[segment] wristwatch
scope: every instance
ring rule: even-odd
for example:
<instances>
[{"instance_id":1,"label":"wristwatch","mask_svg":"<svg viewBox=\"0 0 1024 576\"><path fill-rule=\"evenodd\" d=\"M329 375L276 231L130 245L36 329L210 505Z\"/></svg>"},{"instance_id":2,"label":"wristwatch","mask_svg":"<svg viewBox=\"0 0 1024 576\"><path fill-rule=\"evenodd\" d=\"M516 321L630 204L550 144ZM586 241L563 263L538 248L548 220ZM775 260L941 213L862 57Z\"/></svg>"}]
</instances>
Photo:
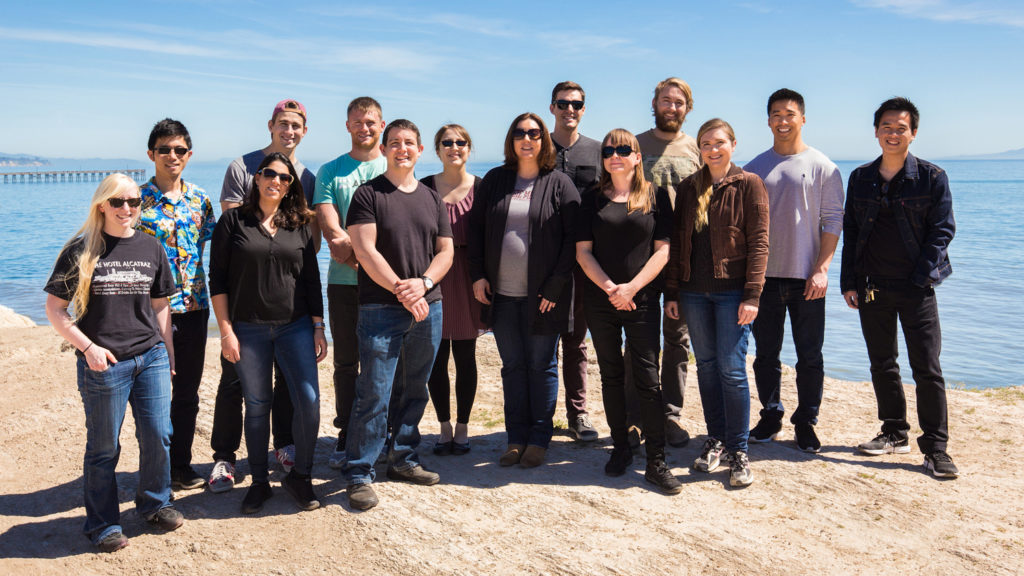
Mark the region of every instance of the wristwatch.
<instances>
[{"instance_id":1,"label":"wristwatch","mask_svg":"<svg viewBox=\"0 0 1024 576\"><path fill-rule=\"evenodd\" d=\"M423 280L425 290L428 291L432 289L435 285L433 280L424 274L421 278L422 282Z\"/></svg>"}]
</instances>

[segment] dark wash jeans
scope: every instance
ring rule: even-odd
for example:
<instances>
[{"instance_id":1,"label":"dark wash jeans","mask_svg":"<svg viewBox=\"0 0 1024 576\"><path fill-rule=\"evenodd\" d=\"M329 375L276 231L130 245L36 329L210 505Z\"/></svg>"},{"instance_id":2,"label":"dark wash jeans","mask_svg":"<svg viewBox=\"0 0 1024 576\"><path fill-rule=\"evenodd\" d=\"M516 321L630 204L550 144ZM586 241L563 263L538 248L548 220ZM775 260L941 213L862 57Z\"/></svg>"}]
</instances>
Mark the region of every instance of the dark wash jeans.
<instances>
[{"instance_id":1,"label":"dark wash jeans","mask_svg":"<svg viewBox=\"0 0 1024 576\"><path fill-rule=\"evenodd\" d=\"M626 407L626 386L634 387L642 418L642 429L646 439L647 460L664 459L665 419L662 407L662 394L659 377L659 340L661 308L657 300L639 305L632 311L617 311L607 299L598 297L586 301L587 320L600 369L604 407L614 446L629 450ZM625 353L630 356L629 369L632 373L628 385L626 375L627 366L623 351L623 331L628 345Z\"/></svg>"},{"instance_id":2,"label":"dark wash jeans","mask_svg":"<svg viewBox=\"0 0 1024 576\"><path fill-rule=\"evenodd\" d=\"M897 319L901 325L916 388L918 418L923 434L918 439L918 446L923 453L946 449L948 438L947 405L945 386L939 360L941 349L941 332L936 299L933 288L920 288L903 281L888 282L873 280L877 290L873 302L865 302L864 279L859 279L857 283L860 320L869 358L873 384L878 404L878 416L882 423L882 431L906 438L910 427L906 417L906 402L897 359L898 354L896 328Z\"/></svg>"},{"instance_id":3,"label":"dark wash jeans","mask_svg":"<svg viewBox=\"0 0 1024 576\"><path fill-rule=\"evenodd\" d=\"M210 310L207 308L178 314L172 314L172 334L176 374L172 376L170 416L172 428L170 451L170 464L173 471L187 468L191 465L193 445L197 415L199 410L199 390L204 368Z\"/></svg>"},{"instance_id":4,"label":"dark wash jeans","mask_svg":"<svg viewBox=\"0 0 1024 576\"><path fill-rule=\"evenodd\" d=\"M796 376L798 407L791 417L792 424L816 424L823 394L823 380L824 376L822 351L825 329L825 298L810 300L804 299L805 279L767 278L760 299L758 313L751 329L757 350L753 367L758 396L762 406L761 418L781 421L784 414L784 407L780 398L781 378L781 363L779 357L784 340L786 314L789 313L792 335L797 355Z\"/></svg>"},{"instance_id":5,"label":"dark wash jeans","mask_svg":"<svg viewBox=\"0 0 1024 576\"><path fill-rule=\"evenodd\" d=\"M357 331L359 313L358 286L352 285L328 284L327 294L331 335L334 343L333 350L335 405L335 417L332 425L344 434L348 428L355 392L356 380L359 373L359 343Z\"/></svg>"},{"instance_id":6,"label":"dark wash jeans","mask_svg":"<svg viewBox=\"0 0 1024 576\"><path fill-rule=\"evenodd\" d=\"M233 363L220 356L221 376L215 401L213 427L211 434L211 445L214 461L224 460L234 464L236 460L236 452L239 450L243 433L243 395L242 386ZM277 449L294 444L292 428L294 410L287 384L280 368L275 359L274 372L273 403L271 409L271 428L273 439L273 447Z\"/></svg>"},{"instance_id":7,"label":"dark wash jeans","mask_svg":"<svg viewBox=\"0 0 1024 576\"><path fill-rule=\"evenodd\" d=\"M557 349L559 334L533 334L531 328L534 313L529 308L528 298L515 298L495 294L493 301L493 332L502 363L501 371L504 400L505 421L508 444L533 445L547 449L553 433L553 420L558 394Z\"/></svg>"}]
</instances>

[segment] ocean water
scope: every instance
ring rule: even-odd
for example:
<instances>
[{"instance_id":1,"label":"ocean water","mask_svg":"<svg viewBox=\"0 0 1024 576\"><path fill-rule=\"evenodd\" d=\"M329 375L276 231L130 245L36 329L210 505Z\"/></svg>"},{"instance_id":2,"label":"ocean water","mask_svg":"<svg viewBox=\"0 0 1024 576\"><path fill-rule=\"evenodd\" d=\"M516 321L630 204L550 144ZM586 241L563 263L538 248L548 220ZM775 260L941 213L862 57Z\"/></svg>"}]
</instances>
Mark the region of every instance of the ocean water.
<instances>
[{"instance_id":1,"label":"ocean water","mask_svg":"<svg viewBox=\"0 0 1024 576\"><path fill-rule=\"evenodd\" d=\"M958 231L949 249L954 274L937 289L943 335L942 366L948 384L973 389L1019 385L1024 374L1024 317L1015 295L1024 280L1024 229L1011 206L1024 196L1024 161L947 161L938 163L949 172ZM80 226L97 182L66 183L0 184L0 303L45 324L43 285L63 244ZM847 308L838 290L839 257L838 252L830 271L824 355L827 375L848 380L870 380L868 362L856 311ZM184 177L207 190L216 205L226 163L191 163ZM45 169L124 168L95 161L85 165L81 163L51 166ZM906 380L911 381L905 347L900 337L900 365ZM420 176L438 172L439 163L422 162L417 171ZM790 342L783 350L783 362L793 366L796 361ZM844 180L860 162L838 162ZM319 257L325 284L329 254L323 249ZM472 172L481 175L495 164L471 164ZM152 176L152 165L140 164L130 167L147 167ZM318 166L310 162L307 166L315 171Z\"/></svg>"}]
</instances>

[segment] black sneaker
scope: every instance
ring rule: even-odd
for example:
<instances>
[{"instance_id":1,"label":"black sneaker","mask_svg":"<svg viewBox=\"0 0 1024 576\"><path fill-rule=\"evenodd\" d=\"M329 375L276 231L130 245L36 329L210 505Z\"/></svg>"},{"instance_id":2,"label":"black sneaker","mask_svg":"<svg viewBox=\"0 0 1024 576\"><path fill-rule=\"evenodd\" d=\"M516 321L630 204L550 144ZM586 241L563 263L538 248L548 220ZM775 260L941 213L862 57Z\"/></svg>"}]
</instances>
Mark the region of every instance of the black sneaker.
<instances>
[{"instance_id":1,"label":"black sneaker","mask_svg":"<svg viewBox=\"0 0 1024 576\"><path fill-rule=\"evenodd\" d=\"M958 475L958 469L948 454L944 451L938 450L925 455L923 465L925 469L931 472L934 477L939 478L956 478Z\"/></svg>"},{"instance_id":2,"label":"black sneaker","mask_svg":"<svg viewBox=\"0 0 1024 576\"><path fill-rule=\"evenodd\" d=\"M310 476L296 473L293 468L282 481L282 487L293 497L300 508L307 511L321 507L321 503L314 493Z\"/></svg>"},{"instance_id":3,"label":"black sneaker","mask_svg":"<svg viewBox=\"0 0 1024 576\"><path fill-rule=\"evenodd\" d=\"M386 473L387 477L392 480L403 481L426 486L434 485L440 482L440 476L435 472L429 471L425 469L420 465L414 465L407 468L401 469L389 467Z\"/></svg>"},{"instance_id":4,"label":"black sneaker","mask_svg":"<svg viewBox=\"0 0 1024 576\"><path fill-rule=\"evenodd\" d=\"M119 531L115 531L105 537L96 544L97 547L100 552L111 553L128 546L128 539Z\"/></svg>"},{"instance_id":5,"label":"black sneaker","mask_svg":"<svg viewBox=\"0 0 1024 576\"><path fill-rule=\"evenodd\" d=\"M682 492L682 484L672 473L663 460L657 459L647 463L644 477L646 481L658 487L661 492L672 495Z\"/></svg>"},{"instance_id":6,"label":"black sneaker","mask_svg":"<svg viewBox=\"0 0 1024 576\"><path fill-rule=\"evenodd\" d=\"M167 506L160 509L155 513L146 519L148 523L167 531L175 530L183 525L184 521L183 515L171 506Z\"/></svg>"},{"instance_id":7,"label":"black sneaker","mask_svg":"<svg viewBox=\"0 0 1024 576\"><path fill-rule=\"evenodd\" d=\"M172 469L171 474L171 485L173 489L185 490L189 490L201 488L205 486L205 479L194 470L191 466L186 466L188 467Z\"/></svg>"},{"instance_id":8,"label":"black sneaker","mask_svg":"<svg viewBox=\"0 0 1024 576\"><path fill-rule=\"evenodd\" d=\"M241 512L244 514L254 514L260 511L266 501L274 495L268 482L253 482L250 486L241 504Z\"/></svg>"},{"instance_id":9,"label":"black sneaker","mask_svg":"<svg viewBox=\"0 0 1024 576\"><path fill-rule=\"evenodd\" d=\"M821 448L821 444L815 432L813 425L806 423L797 425L794 427L796 443L799 449L805 452L812 453L818 453Z\"/></svg>"},{"instance_id":10,"label":"black sneaker","mask_svg":"<svg viewBox=\"0 0 1024 576\"><path fill-rule=\"evenodd\" d=\"M870 441L858 445L857 448L861 453L869 455L881 455L890 453L897 454L904 454L910 452L910 446L907 438L900 437L893 433L886 433L882 432Z\"/></svg>"},{"instance_id":11,"label":"black sneaker","mask_svg":"<svg viewBox=\"0 0 1024 576\"><path fill-rule=\"evenodd\" d=\"M355 509L360 510L367 510L377 505L378 499L374 491L369 483L361 483L357 484L352 484L348 485L347 490L350 506Z\"/></svg>"},{"instance_id":12,"label":"black sneaker","mask_svg":"<svg viewBox=\"0 0 1024 576\"><path fill-rule=\"evenodd\" d=\"M769 417L761 417L756 426L749 431L748 440L754 443L767 443L772 441L776 438L782 427L781 419Z\"/></svg>"},{"instance_id":13,"label":"black sneaker","mask_svg":"<svg viewBox=\"0 0 1024 576\"><path fill-rule=\"evenodd\" d=\"M632 463L633 459L632 449L626 447L624 448L613 448L609 459L605 466L605 474L609 476L615 477L623 475Z\"/></svg>"},{"instance_id":14,"label":"black sneaker","mask_svg":"<svg viewBox=\"0 0 1024 576\"><path fill-rule=\"evenodd\" d=\"M592 442L597 440L599 436L598 432L592 423L587 412L577 416L568 426L570 431L578 441L585 442Z\"/></svg>"}]
</instances>

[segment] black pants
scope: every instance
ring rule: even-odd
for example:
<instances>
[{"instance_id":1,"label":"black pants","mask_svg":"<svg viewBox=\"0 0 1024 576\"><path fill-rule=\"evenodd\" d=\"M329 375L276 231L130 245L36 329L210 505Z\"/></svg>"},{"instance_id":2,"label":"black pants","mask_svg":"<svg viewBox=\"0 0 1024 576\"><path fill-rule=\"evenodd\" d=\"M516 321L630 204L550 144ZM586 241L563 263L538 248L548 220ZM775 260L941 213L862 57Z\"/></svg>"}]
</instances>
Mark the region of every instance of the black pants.
<instances>
[{"instance_id":1,"label":"black pants","mask_svg":"<svg viewBox=\"0 0 1024 576\"><path fill-rule=\"evenodd\" d=\"M623 331L626 338L632 376L628 385L635 389L643 429L648 460L664 458L665 434L665 417L659 374L659 335L661 308L656 302L638 305L635 311L618 311L605 299L597 297L586 301L585 308L588 324L598 361L601 376L604 407L614 446L629 450L626 405L626 364L623 352Z\"/></svg>"},{"instance_id":2,"label":"black pants","mask_svg":"<svg viewBox=\"0 0 1024 576\"><path fill-rule=\"evenodd\" d=\"M170 414L172 429L170 444L170 464L172 469L183 469L191 466L192 452L196 421L199 408L199 398L198 391L201 383L204 367L210 309L202 309L171 315L175 366L175 374L172 378L172 390Z\"/></svg>"},{"instance_id":3,"label":"black pants","mask_svg":"<svg viewBox=\"0 0 1024 576\"><path fill-rule=\"evenodd\" d=\"M428 382L429 395L439 422L451 422L450 399L450 381L448 373L449 349L454 358L456 371L456 382L455 387L457 406L457 423L468 424L477 388L477 369L475 357L476 339L454 340L442 339L435 360Z\"/></svg>"},{"instance_id":4,"label":"black pants","mask_svg":"<svg viewBox=\"0 0 1024 576\"><path fill-rule=\"evenodd\" d=\"M670 318L664 314L662 318L662 325L664 353L661 370L661 384L664 414L666 419L679 423L685 402L685 387L688 368L690 341L688 327L680 307L679 320ZM632 373L629 368L630 356L627 352L625 357L627 366L626 379L626 397L628 422L632 425L639 425L642 419L638 405L639 401L635 394L636 387L628 384ZM627 340L627 351L629 345Z\"/></svg>"},{"instance_id":5,"label":"black pants","mask_svg":"<svg viewBox=\"0 0 1024 576\"><path fill-rule=\"evenodd\" d=\"M783 346L787 310L790 320L792 337L797 356L796 377L798 405L791 417L792 424L817 424L817 418L822 400L824 375L822 350L825 328L825 297L807 301L804 296L806 281L802 279L778 278L766 278L759 302L758 314L752 326L752 332L756 346L756 355L753 368L758 395L762 407L761 418L782 421L784 409L780 396L781 372L780 354Z\"/></svg>"},{"instance_id":6,"label":"black pants","mask_svg":"<svg viewBox=\"0 0 1024 576\"><path fill-rule=\"evenodd\" d=\"M211 446L214 451L213 460L224 460L235 463L243 432L243 415L242 408L244 400L241 383L237 375L234 364L221 357L221 379L219 384L215 403L213 429L211 433ZM275 360L274 367L275 377L271 415L271 424L273 440L273 447L277 449L294 444L292 427L294 410L285 379Z\"/></svg>"},{"instance_id":7,"label":"black pants","mask_svg":"<svg viewBox=\"0 0 1024 576\"><path fill-rule=\"evenodd\" d=\"M859 316L870 362L870 369L878 406L878 416L882 423L882 432L895 434L906 439L910 427L906 415L906 403L897 358L898 353L896 329L897 319L901 325L916 388L918 418L923 434L918 440L919 449L925 453L940 450L945 451L948 438L947 403L945 387L939 360L941 349L941 331L935 295L933 288L919 288L903 282L886 283L875 281L877 291L872 302L866 302L863 280L858 285Z\"/></svg>"},{"instance_id":8,"label":"black pants","mask_svg":"<svg viewBox=\"0 0 1024 576\"><path fill-rule=\"evenodd\" d=\"M357 333L358 315L358 286L329 284L327 290L330 328L333 341L334 384L336 416L332 424L343 434L347 428L355 394L355 385L359 370L359 350Z\"/></svg>"}]
</instances>

